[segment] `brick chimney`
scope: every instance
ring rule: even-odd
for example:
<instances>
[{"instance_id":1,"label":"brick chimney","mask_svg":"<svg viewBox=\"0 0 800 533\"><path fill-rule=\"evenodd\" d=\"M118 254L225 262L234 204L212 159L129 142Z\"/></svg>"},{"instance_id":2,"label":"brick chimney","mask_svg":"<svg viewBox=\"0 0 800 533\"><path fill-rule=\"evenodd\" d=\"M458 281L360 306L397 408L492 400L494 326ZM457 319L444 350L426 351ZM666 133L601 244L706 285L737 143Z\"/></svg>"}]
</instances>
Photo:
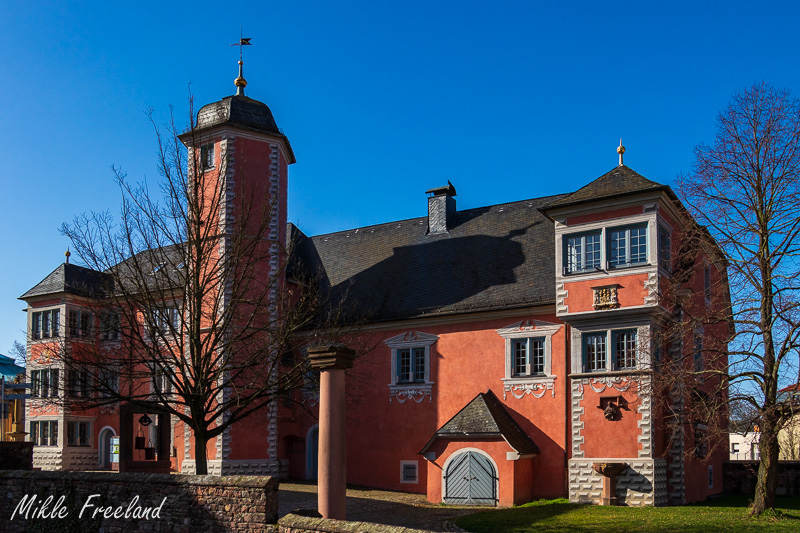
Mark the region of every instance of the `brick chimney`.
<instances>
[{"instance_id":1,"label":"brick chimney","mask_svg":"<svg viewBox=\"0 0 800 533\"><path fill-rule=\"evenodd\" d=\"M431 195L428 199L428 234L438 234L447 233L454 223L456 212L456 203L454 197L456 193L455 187L449 181L447 186L430 189L425 193Z\"/></svg>"}]
</instances>

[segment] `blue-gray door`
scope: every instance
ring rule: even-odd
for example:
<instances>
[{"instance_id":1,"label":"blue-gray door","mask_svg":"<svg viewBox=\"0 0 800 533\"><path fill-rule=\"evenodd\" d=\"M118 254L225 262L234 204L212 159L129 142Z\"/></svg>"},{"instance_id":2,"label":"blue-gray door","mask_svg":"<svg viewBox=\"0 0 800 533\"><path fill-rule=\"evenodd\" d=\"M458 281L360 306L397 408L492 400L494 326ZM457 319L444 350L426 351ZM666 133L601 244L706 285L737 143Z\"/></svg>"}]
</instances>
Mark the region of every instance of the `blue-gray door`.
<instances>
[{"instance_id":1,"label":"blue-gray door","mask_svg":"<svg viewBox=\"0 0 800 533\"><path fill-rule=\"evenodd\" d=\"M497 505L497 476L494 466L487 457L477 452L467 451L455 456L449 463L444 476L444 502L449 504L470 505Z\"/></svg>"}]
</instances>

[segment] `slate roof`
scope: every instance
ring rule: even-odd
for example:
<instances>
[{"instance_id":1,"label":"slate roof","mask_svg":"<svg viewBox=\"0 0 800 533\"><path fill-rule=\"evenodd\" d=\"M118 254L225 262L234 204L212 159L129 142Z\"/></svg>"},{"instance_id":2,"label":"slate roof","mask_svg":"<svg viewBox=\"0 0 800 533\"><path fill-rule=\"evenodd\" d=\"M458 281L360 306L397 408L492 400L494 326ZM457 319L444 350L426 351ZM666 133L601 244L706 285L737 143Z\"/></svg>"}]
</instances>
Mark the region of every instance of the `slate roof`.
<instances>
[{"instance_id":1,"label":"slate roof","mask_svg":"<svg viewBox=\"0 0 800 533\"><path fill-rule=\"evenodd\" d=\"M562 197L552 196L456 212L448 233L428 234L428 216L311 237L290 226L289 235L294 241L292 274L301 271L314 278L337 302L343 299L357 309L361 317L371 322L455 313L551 304L555 302L554 225L538 209Z\"/></svg>"},{"instance_id":2,"label":"slate roof","mask_svg":"<svg viewBox=\"0 0 800 533\"><path fill-rule=\"evenodd\" d=\"M267 133L282 135L268 106L261 102L242 95L233 95L203 106L198 113L196 128L200 130L225 123L232 124L241 127Z\"/></svg>"},{"instance_id":3,"label":"slate roof","mask_svg":"<svg viewBox=\"0 0 800 533\"><path fill-rule=\"evenodd\" d=\"M13 359L7 356L0 354L0 375L4 376L6 380L12 380L18 375L25 372L25 368L15 364Z\"/></svg>"},{"instance_id":4,"label":"slate roof","mask_svg":"<svg viewBox=\"0 0 800 533\"><path fill-rule=\"evenodd\" d=\"M604 199L610 199L638 193L659 190L666 190L674 197L669 187L647 179L625 165L620 165L576 191L552 202L544 207L545 211L556 208L567 207Z\"/></svg>"},{"instance_id":5,"label":"slate roof","mask_svg":"<svg viewBox=\"0 0 800 533\"><path fill-rule=\"evenodd\" d=\"M539 454L539 448L514 420L494 393L490 390L485 393L480 393L438 430L434 434L420 452L424 453L437 438L502 438L516 451L521 455Z\"/></svg>"},{"instance_id":6,"label":"slate roof","mask_svg":"<svg viewBox=\"0 0 800 533\"><path fill-rule=\"evenodd\" d=\"M38 296L62 293L66 293L84 296L97 296L110 281L110 277L106 274L74 264L62 263L38 284L18 298L24 300Z\"/></svg>"}]
</instances>

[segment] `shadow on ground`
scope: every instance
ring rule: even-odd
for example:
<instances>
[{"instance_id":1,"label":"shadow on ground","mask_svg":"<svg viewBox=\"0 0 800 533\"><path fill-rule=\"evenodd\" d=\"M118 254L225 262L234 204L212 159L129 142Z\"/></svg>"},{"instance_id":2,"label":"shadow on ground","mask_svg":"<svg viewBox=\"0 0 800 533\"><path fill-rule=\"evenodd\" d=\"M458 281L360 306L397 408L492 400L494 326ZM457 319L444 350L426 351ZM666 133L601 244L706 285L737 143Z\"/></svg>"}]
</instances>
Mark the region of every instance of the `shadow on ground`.
<instances>
[{"instance_id":1,"label":"shadow on ground","mask_svg":"<svg viewBox=\"0 0 800 533\"><path fill-rule=\"evenodd\" d=\"M368 522L441 532L446 531L459 531L454 522L456 518L482 510L486 508L435 505L427 502L424 495L352 487L347 489L347 520ZM279 518L297 509L317 509L317 488L315 484L300 482L281 482L279 492Z\"/></svg>"}]
</instances>

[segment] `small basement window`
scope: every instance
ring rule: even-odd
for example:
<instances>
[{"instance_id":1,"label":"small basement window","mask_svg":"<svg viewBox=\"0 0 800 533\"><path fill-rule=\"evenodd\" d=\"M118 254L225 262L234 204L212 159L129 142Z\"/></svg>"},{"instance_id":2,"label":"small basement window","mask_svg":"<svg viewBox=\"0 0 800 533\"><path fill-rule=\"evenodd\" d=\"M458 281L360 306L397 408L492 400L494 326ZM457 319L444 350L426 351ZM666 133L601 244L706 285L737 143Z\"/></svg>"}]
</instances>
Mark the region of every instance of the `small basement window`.
<instances>
[{"instance_id":1,"label":"small basement window","mask_svg":"<svg viewBox=\"0 0 800 533\"><path fill-rule=\"evenodd\" d=\"M418 461L400 461L401 469L401 483L412 484L418 484Z\"/></svg>"}]
</instances>

